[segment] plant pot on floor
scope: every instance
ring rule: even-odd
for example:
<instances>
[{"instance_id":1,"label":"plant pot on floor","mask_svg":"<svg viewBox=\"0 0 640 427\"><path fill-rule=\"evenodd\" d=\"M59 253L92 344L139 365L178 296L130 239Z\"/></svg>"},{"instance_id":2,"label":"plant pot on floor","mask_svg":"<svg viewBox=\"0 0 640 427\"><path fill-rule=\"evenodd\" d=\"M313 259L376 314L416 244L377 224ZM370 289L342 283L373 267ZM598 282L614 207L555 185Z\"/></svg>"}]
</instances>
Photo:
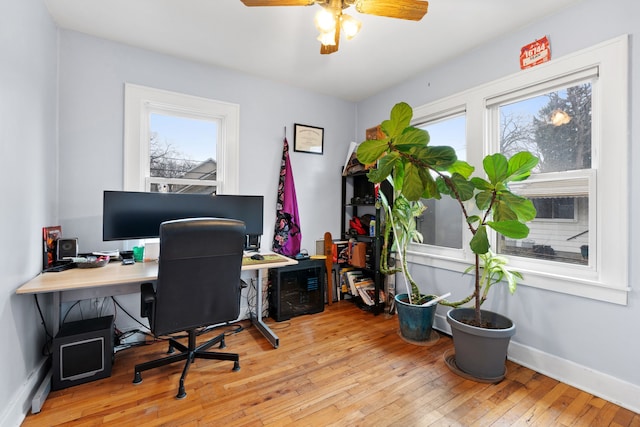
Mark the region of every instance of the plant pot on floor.
<instances>
[{"instance_id":1,"label":"plant pot on floor","mask_svg":"<svg viewBox=\"0 0 640 427\"><path fill-rule=\"evenodd\" d=\"M408 294L397 294L395 299L400 329L400 335L406 340L413 343L422 344L434 342L439 336L432 336L432 329L436 311L437 304L430 306L425 306L408 304Z\"/></svg>"},{"instance_id":2,"label":"plant pot on floor","mask_svg":"<svg viewBox=\"0 0 640 427\"><path fill-rule=\"evenodd\" d=\"M478 381L495 383L501 381L506 373L506 361L507 351L511 336L515 335L515 326L511 320L499 314L483 310L481 311L483 321L491 323L492 328L484 328L468 325L465 320L474 319L474 308L457 308L450 310L447 314L447 321L451 327L455 351L453 355L445 355L445 361L450 368L461 375Z\"/></svg>"}]
</instances>

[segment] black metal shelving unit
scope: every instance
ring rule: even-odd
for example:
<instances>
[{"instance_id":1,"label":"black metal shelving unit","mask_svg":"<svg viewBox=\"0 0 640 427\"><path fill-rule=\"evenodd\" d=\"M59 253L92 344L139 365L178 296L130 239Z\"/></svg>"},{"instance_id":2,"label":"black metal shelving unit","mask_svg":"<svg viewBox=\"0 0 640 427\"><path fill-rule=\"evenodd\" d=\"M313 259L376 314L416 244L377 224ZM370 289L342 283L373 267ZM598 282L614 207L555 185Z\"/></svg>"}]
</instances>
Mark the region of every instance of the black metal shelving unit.
<instances>
[{"instance_id":1,"label":"black metal shelving unit","mask_svg":"<svg viewBox=\"0 0 640 427\"><path fill-rule=\"evenodd\" d=\"M384 275L380 270L383 239L381 231L381 225L384 220L384 214L380 202L376 203L375 185L368 180L365 172L342 176L342 201L341 224L341 238L345 240L354 239L359 242L367 243L368 247L367 252L368 256L364 268L358 267L366 275L373 278L374 284L374 305L370 306L364 303L360 297L352 294L352 299L363 309L378 314L384 311L386 301L379 301L379 291L384 288ZM351 233L349 223L352 219L367 214L375 215L375 232L371 235L362 235ZM388 200L392 200L392 193L389 185L384 181L380 187Z\"/></svg>"}]
</instances>

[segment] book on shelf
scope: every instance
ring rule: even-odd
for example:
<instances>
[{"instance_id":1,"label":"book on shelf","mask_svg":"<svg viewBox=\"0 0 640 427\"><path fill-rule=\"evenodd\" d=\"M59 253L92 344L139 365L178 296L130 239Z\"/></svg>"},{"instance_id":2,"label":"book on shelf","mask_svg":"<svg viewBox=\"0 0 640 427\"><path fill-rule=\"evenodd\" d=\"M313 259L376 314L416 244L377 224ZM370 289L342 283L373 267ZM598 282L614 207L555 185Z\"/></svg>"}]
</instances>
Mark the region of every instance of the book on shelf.
<instances>
[{"instance_id":1,"label":"book on shelf","mask_svg":"<svg viewBox=\"0 0 640 427\"><path fill-rule=\"evenodd\" d=\"M358 270L350 270L345 273L350 292L352 295L356 296L359 294L355 285L356 283L363 275L362 271Z\"/></svg>"},{"instance_id":2,"label":"book on shelf","mask_svg":"<svg viewBox=\"0 0 640 427\"><path fill-rule=\"evenodd\" d=\"M349 286L347 274L348 271L354 270L354 268L349 266L345 266L340 269L339 277L341 292L344 293L348 293L349 291Z\"/></svg>"},{"instance_id":3,"label":"book on shelf","mask_svg":"<svg viewBox=\"0 0 640 427\"><path fill-rule=\"evenodd\" d=\"M62 230L60 225L55 226L48 226L42 228L43 241L43 269L53 266L53 265L56 260L56 248L57 240L62 237Z\"/></svg>"},{"instance_id":4,"label":"book on shelf","mask_svg":"<svg viewBox=\"0 0 640 427\"><path fill-rule=\"evenodd\" d=\"M375 299L375 285L373 279L367 278L356 283L356 288L360 296L365 304L371 306L375 305L374 301ZM380 288L378 302L381 303L385 302L385 296L384 291Z\"/></svg>"},{"instance_id":5,"label":"book on shelf","mask_svg":"<svg viewBox=\"0 0 640 427\"><path fill-rule=\"evenodd\" d=\"M369 289L375 289L375 286L373 280L369 278L364 278L356 283L355 286L357 290L357 294L360 296L364 303L370 306L373 305L373 301L371 297L368 292Z\"/></svg>"}]
</instances>

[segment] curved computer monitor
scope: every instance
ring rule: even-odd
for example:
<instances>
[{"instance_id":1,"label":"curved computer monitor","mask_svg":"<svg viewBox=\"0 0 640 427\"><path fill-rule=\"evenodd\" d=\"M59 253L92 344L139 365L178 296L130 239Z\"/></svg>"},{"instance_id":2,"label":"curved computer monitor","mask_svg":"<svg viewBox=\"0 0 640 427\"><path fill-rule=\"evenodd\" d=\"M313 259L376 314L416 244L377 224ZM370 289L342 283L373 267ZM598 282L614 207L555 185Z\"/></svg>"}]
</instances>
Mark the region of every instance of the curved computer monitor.
<instances>
[{"instance_id":1,"label":"curved computer monitor","mask_svg":"<svg viewBox=\"0 0 640 427\"><path fill-rule=\"evenodd\" d=\"M216 195L138 192L126 191L108 191L104 192L103 203L103 241L155 238L159 237L159 228L161 223L168 220L202 217L215 217L237 219L245 223L247 238L245 247L255 249L259 247L260 237L263 233L263 196L239 195Z\"/></svg>"}]
</instances>

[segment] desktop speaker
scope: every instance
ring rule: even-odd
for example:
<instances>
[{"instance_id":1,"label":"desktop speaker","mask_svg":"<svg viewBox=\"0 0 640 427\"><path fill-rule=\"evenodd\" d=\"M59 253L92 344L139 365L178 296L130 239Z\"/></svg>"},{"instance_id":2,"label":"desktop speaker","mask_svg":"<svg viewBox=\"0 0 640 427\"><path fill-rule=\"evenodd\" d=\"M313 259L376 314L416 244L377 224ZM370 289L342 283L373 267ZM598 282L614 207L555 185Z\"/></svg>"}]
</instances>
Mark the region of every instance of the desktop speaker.
<instances>
[{"instance_id":1,"label":"desktop speaker","mask_svg":"<svg viewBox=\"0 0 640 427\"><path fill-rule=\"evenodd\" d=\"M85 383L110 376L113 359L113 316L106 316L97 318L65 323L61 327L53 341L52 368L52 390L59 390L72 386Z\"/></svg>"},{"instance_id":2,"label":"desktop speaker","mask_svg":"<svg viewBox=\"0 0 640 427\"><path fill-rule=\"evenodd\" d=\"M66 258L77 257L78 255L78 239L76 238L67 239L63 238L58 239L56 245L57 251L56 260L62 260Z\"/></svg>"}]
</instances>

